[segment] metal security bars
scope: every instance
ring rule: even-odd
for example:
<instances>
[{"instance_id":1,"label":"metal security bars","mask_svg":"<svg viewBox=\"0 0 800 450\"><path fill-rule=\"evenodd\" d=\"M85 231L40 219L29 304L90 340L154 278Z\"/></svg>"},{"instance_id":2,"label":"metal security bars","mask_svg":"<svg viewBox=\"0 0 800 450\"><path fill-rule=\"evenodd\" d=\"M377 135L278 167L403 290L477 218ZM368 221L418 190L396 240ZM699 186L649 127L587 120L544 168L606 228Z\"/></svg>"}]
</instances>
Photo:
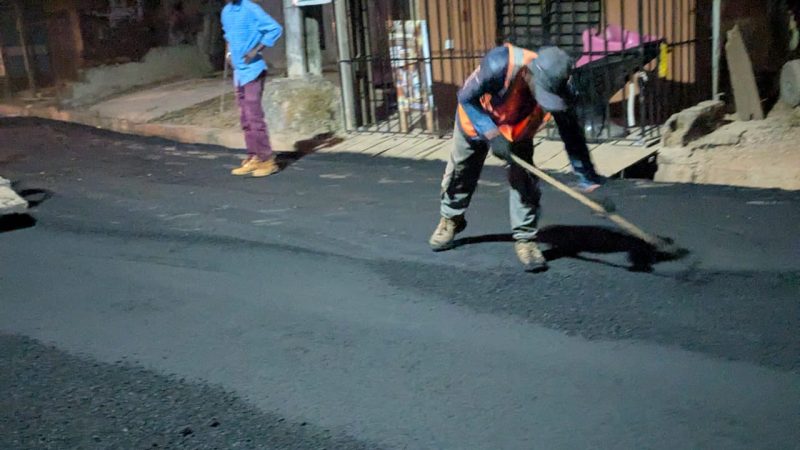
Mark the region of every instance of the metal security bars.
<instances>
[{"instance_id":1,"label":"metal security bars","mask_svg":"<svg viewBox=\"0 0 800 450\"><path fill-rule=\"evenodd\" d=\"M496 44L494 4L479 0L429 0L407 1L375 0L336 0L346 1L349 18L348 22L350 59L340 59L340 70L353 78L354 130L382 132L443 134L452 129L456 103L455 96L460 85L477 65L484 54Z\"/></svg>"},{"instance_id":2,"label":"metal security bars","mask_svg":"<svg viewBox=\"0 0 800 450\"><path fill-rule=\"evenodd\" d=\"M578 109L589 139L594 141L621 140L644 144L658 138L659 126L668 116L709 96L711 88L710 0L403 0L335 0L347 2L350 58L340 60L340 69L352 75L355 118L352 130L396 133L425 133L444 135L453 129L457 90L487 51L499 43L506 42L534 49L547 45L559 45L574 56L577 62L575 81L579 91ZM555 130L550 129L547 136L556 137Z\"/></svg>"}]
</instances>

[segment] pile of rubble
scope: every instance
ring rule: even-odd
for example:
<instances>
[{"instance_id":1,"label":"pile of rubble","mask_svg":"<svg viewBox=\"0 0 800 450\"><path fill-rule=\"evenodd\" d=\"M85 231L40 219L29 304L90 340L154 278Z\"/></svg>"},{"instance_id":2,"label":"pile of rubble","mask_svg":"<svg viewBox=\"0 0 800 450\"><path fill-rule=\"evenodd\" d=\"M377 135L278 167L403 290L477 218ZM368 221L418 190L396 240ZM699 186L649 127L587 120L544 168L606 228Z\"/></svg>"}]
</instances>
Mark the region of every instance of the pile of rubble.
<instances>
[{"instance_id":1,"label":"pile of rubble","mask_svg":"<svg viewBox=\"0 0 800 450\"><path fill-rule=\"evenodd\" d=\"M725 115L726 105L720 101L706 101L672 116L662 129L662 146L658 155L658 171L655 176L656 181L733 185L740 186L794 190L800 189L800 97L800 59L787 64L781 80L782 86L781 99L764 119L743 121L732 115Z\"/></svg>"}]
</instances>

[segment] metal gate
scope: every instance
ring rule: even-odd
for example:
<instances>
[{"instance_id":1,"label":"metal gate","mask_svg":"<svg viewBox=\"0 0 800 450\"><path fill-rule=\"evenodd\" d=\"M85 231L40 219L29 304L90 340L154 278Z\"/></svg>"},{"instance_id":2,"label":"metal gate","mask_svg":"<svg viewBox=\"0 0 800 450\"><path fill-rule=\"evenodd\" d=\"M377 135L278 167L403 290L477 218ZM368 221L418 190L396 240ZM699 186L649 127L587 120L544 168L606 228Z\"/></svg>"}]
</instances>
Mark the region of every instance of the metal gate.
<instances>
[{"instance_id":1,"label":"metal gate","mask_svg":"<svg viewBox=\"0 0 800 450\"><path fill-rule=\"evenodd\" d=\"M477 0L336 0L348 2L351 60L340 60L340 70L351 72L353 82L355 121L352 131L446 134L453 129L457 90L488 50L504 41L534 49L546 45L559 45L575 57L577 62L575 81L579 88L579 111L590 141L623 140L642 143L658 138L659 125L670 115L711 95L710 0L497 0L493 2ZM555 137L555 130L549 129L548 136Z\"/></svg>"}]
</instances>

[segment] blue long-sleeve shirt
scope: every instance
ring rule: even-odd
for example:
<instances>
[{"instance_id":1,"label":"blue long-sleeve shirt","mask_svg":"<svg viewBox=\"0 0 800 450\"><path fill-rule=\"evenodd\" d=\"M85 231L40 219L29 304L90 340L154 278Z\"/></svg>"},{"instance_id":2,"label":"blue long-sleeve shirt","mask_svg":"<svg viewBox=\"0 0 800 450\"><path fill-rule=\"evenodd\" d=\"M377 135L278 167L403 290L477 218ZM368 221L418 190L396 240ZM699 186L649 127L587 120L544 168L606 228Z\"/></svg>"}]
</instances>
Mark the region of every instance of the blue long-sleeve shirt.
<instances>
[{"instance_id":1,"label":"blue long-sleeve shirt","mask_svg":"<svg viewBox=\"0 0 800 450\"><path fill-rule=\"evenodd\" d=\"M248 63L244 61L246 54L260 44L271 47L275 44L282 34L283 30L282 26L270 16L258 5L249 0L242 0L229 3L222 9L221 18L225 41L227 41L234 70L234 82L238 87L254 80L267 69L267 65L260 54Z\"/></svg>"},{"instance_id":2,"label":"blue long-sleeve shirt","mask_svg":"<svg viewBox=\"0 0 800 450\"><path fill-rule=\"evenodd\" d=\"M496 97L499 103L509 103L512 107L507 120L513 123L526 117L533 112L537 104L534 94L529 90L517 91L522 98L510 99L516 92L509 92L502 96L498 94L503 90L510 60L508 46L500 46L487 53L481 62L480 66L466 81L458 93L458 101L468 117L478 136L485 138L499 134L498 125L481 102L482 97L486 94ZM552 113L567 151L576 160L580 160L585 165L591 165L584 132L576 115L575 109L571 107L567 110Z\"/></svg>"},{"instance_id":3,"label":"blue long-sleeve shirt","mask_svg":"<svg viewBox=\"0 0 800 450\"><path fill-rule=\"evenodd\" d=\"M534 94L528 89L515 90L511 89L503 95L500 94L504 87L510 61L508 47L502 46L489 51L481 62L480 66L466 81L458 93L459 106L463 109L477 138L488 139L500 133L498 125L490 112L486 110L482 100L485 94L489 94L501 104L507 103L506 120L512 124L530 115L536 108L537 104ZM555 121L574 170L585 176L597 176L586 143L584 132L573 106L564 111L550 113ZM466 132L464 125L456 116L462 132ZM509 98L519 94L520 98Z\"/></svg>"}]
</instances>

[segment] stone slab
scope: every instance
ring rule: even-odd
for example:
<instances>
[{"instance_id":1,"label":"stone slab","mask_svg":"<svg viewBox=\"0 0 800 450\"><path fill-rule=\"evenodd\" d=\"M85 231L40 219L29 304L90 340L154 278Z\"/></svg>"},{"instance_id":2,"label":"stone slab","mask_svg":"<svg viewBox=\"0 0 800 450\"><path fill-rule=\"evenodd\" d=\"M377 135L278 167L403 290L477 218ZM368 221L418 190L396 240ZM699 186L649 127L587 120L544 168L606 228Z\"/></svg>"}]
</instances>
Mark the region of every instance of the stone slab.
<instances>
[{"instance_id":1,"label":"stone slab","mask_svg":"<svg viewBox=\"0 0 800 450\"><path fill-rule=\"evenodd\" d=\"M593 149L591 153L597 172L602 175L607 176L612 176L619 173L650 156L656 153L658 149L657 147L650 147L632 146L609 144L603 144Z\"/></svg>"},{"instance_id":2,"label":"stone slab","mask_svg":"<svg viewBox=\"0 0 800 450\"><path fill-rule=\"evenodd\" d=\"M738 26L734 26L727 34L727 42L725 46L730 77L733 89L737 115L740 120L762 120L764 115L750 57Z\"/></svg>"},{"instance_id":3,"label":"stone slab","mask_svg":"<svg viewBox=\"0 0 800 450\"><path fill-rule=\"evenodd\" d=\"M799 106L800 106L800 58L786 63L782 69L780 77L780 98L785 104L793 108Z\"/></svg>"},{"instance_id":4,"label":"stone slab","mask_svg":"<svg viewBox=\"0 0 800 450\"><path fill-rule=\"evenodd\" d=\"M11 214L20 214L25 213L28 208L28 202L22 198L11 188L10 181L1 177L0 178L0 216Z\"/></svg>"}]
</instances>

